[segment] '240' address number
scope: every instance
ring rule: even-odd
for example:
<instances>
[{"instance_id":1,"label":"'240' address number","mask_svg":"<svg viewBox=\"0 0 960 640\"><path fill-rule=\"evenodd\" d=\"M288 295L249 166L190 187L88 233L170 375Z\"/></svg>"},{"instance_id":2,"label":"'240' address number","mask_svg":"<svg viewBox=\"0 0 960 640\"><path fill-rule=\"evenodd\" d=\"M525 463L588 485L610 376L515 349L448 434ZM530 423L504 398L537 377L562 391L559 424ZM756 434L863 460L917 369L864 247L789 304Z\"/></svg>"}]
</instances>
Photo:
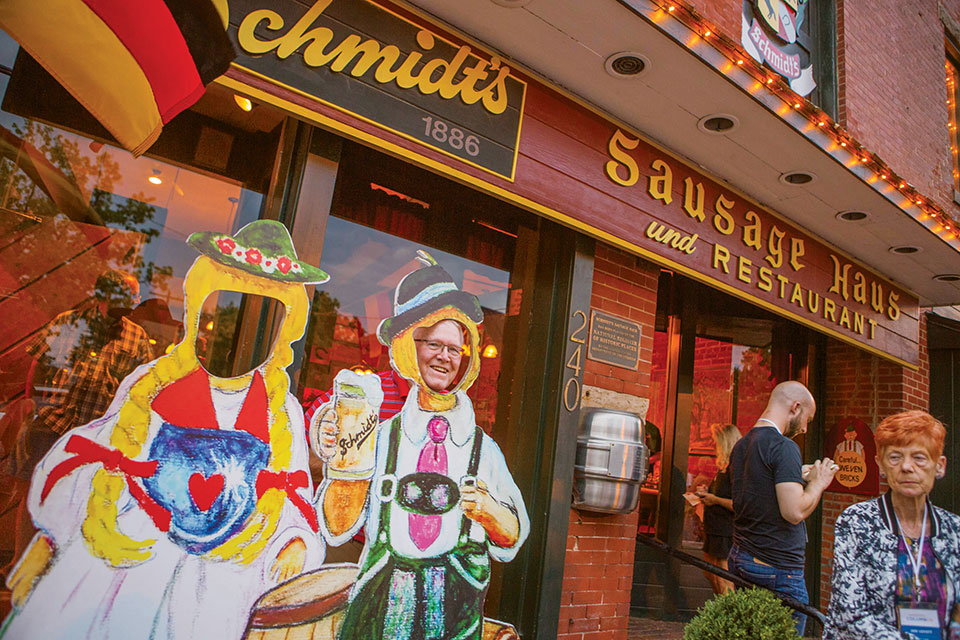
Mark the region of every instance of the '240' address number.
<instances>
[{"instance_id":1,"label":"'240' address number","mask_svg":"<svg viewBox=\"0 0 960 640\"><path fill-rule=\"evenodd\" d=\"M476 157L480 152L479 139L473 134L468 135L460 128L449 125L443 121L429 116L420 119L425 123L424 135L431 138L437 142L457 151L464 150L470 157Z\"/></svg>"}]
</instances>

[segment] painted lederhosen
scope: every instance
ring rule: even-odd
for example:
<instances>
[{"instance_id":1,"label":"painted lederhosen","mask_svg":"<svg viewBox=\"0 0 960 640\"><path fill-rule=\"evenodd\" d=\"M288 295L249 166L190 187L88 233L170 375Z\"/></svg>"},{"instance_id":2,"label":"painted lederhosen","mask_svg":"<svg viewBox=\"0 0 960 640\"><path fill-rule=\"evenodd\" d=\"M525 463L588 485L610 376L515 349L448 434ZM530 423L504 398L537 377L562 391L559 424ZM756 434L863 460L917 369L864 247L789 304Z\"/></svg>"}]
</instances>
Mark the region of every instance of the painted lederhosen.
<instances>
[{"instance_id":1,"label":"painted lederhosen","mask_svg":"<svg viewBox=\"0 0 960 640\"><path fill-rule=\"evenodd\" d=\"M433 558L405 558L394 553L390 539L390 505L397 497L401 484L414 480L413 476L438 476L434 480L456 488L456 484L441 474L410 474L397 481L395 474L401 427L401 413L389 422L389 443L384 475L371 499L379 502L379 524L355 587L338 640L363 640L378 639L455 640L481 638L483 603L489 583L490 558L484 543L469 539L472 520L463 515L457 545L448 552ZM475 477L478 471L483 434L478 426L475 431L466 477ZM460 493L451 491L445 512L457 505ZM436 515L437 511L413 510L398 500L399 506L407 512Z\"/></svg>"}]
</instances>

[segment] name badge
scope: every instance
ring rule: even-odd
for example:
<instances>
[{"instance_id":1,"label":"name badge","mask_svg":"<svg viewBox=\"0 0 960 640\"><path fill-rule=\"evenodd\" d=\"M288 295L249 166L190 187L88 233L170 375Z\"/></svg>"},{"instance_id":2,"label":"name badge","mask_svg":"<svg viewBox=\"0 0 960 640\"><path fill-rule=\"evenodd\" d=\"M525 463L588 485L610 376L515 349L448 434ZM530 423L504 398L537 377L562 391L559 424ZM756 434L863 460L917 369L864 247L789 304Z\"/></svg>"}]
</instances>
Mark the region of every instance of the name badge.
<instances>
[{"instance_id":1,"label":"name badge","mask_svg":"<svg viewBox=\"0 0 960 640\"><path fill-rule=\"evenodd\" d=\"M900 631L911 633L921 640L942 640L942 636L936 603L928 603L920 602L909 606L903 605L897 607L900 626Z\"/></svg>"}]
</instances>

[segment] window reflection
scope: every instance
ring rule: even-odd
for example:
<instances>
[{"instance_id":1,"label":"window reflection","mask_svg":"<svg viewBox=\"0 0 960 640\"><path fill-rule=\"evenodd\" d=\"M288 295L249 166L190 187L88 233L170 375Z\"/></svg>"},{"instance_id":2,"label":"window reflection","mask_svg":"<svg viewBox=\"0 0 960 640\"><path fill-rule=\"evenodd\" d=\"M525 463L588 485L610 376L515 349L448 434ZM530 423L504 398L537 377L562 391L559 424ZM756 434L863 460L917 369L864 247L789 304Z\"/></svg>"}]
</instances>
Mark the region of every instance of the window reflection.
<instances>
[{"instance_id":1,"label":"window reflection","mask_svg":"<svg viewBox=\"0 0 960 640\"><path fill-rule=\"evenodd\" d=\"M320 394L330 388L336 372L343 368L371 372L386 371L390 366L388 349L379 342L376 331L380 321L391 315L395 288L402 277L420 266L415 258L417 249L425 248L423 244L402 238L341 218L331 217L327 226L321 268L332 276L315 294L308 329L305 359L300 385L303 403L307 406ZM443 251L427 247L428 251L451 276L460 288L478 296L484 312L484 322L480 325L481 349L481 370L479 378L467 392L473 401L478 423L489 432L493 425L496 409L496 391L500 367L500 352L503 346L503 329L509 294L510 272Z\"/></svg>"},{"instance_id":2,"label":"window reflection","mask_svg":"<svg viewBox=\"0 0 960 640\"><path fill-rule=\"evenodd\" d=\"M712 431L728 424L737 425L743 434L753 426L765 407L769 395L776 383L771 369L772 361L773 321L738 318L712 318L704 321L698 328L695 349L690 437L686 482L687 495L693 494L699 487L709 487L717 473L716 446ZM703 545L703 505L684 501L685 514L682 540L683 546L699 548Z\"/></svg>"},{"instance_id":3,"label":"window reflection","mask_svg":"<svg viewBox=\"0 0 960 640\"><path fill-rule=\"evenodd\" d=\"M196 353L202 367L210 374L220 377L232 377L244 374L263 364L263 358L253 362L240 358L242 316L247 309L253 308L258 310L264 306L276 302L273 298L230 291L216 291L207 297L202 306L200 314L196 346ZM275 316L275 324L278 329L282 323L285 314L283 304L276 304L274 308ZM270 354L268 349L263 352L264 357Z\"/></svg>"},{"instance_id":4,"label":"window reflection","mask_svg":"<svg viewBox=\"0 0 960 640\"><path fill-rule=\"evenodd\" d=\"M504 357L510 369L514 354L504 352L504 336L516 341L516 320L521 308L521 288L514 284L514 258L524 217L518 211L430 173L416 170L401 162L351 143L342 145L330 218L326 222L320 267L332 278L315 290L307 332L303 362L298 378L300 399L306 407L331 387L333 378L340 369L386 374L391 368L388 350L375 335L380 322L393 314L395 288L403 277L423 265L415 259L418 250L426 250L449 274L458 287L477 296L484 312L478 353L464 353L464 359L479 358L481 365L478 378L467 391L474 405L477 424L491 434L496 420L498 388ZM321 173L324 137L314 136L303 184L310 185L313 171ZM310 203L301 202L297 216L310 215Z\"/></svg>"},{"instance_id":5,"label":"window reflection","mask_svg":"<svg viewBox=\"0 0 960 640\"><path fill-rule=\"evenodd\" d=\"M33 535L29 516L20 508L33 467L59 435L103 415L121 383L136 367L169 351L182 335L183 277L198 254L184 242L193 231L235 231L261 215L276 151L282 115L261 109L243 116L226 91L214 86L192 111L183 113L155 144L156 155L137 158L107 142L55 125L56 120L0 111L0 317L9 320L0 325L0 507L22 512L0 537L0 565L18 554ZM239 293L211 298L203 319L210 327L201 357L216 375L233 375L243 302ZM0 97L7 106L9 77L3 73L5 49L0 38Z\"/></svg>"},{"instance_id":6,"label":"window reflection","mask_svg":"<svg viewBox=\"0 0 960 640\"><path fill-rule=\"evenodd\" d=\"M661 483L663 448L687 436L674 433L672 410L679 410L677 399L669 394L671 368L677 368L681 378L689 363L671 362L671 357L680 358L679 335L675 336L677 353L670 353L670 318L668 310L671 291L687 291L679 287L674 289L668 271L660 277L658 306L651 365L650 402L645 421L645 441L650 451L649 471L641 490L638 532L650 536L664 533L667 523L658 522L661 500L669 500L671 507L682 504L684 513L681 544L689 548L701 548L704 541L701 506L694 494L699 487L709 487L717 474L716 447L712 430L734 423L743 434L754 424L765 408L769 395L776 383L774 355L789 359L789 346L783 341L784 333L797 334L786 322L700 285L690 288L695 292L700 311L695 314L684 310L681 305L669 312L679 314L679 327L685 322L696 322L690 402L690 421L686 468L674 464L670 488ZM686 417L681 414L676 418L685 424Z\"/></svg>"},{"instance_id":7,"label":"window reflection","mask_svg":"<svg viewBox=\"0 0 960 640\"><path fill-rule=\"evenodd\" d=\"M7 70L12 69L19 46L14 39L4 32L0 30L0 67L5 67Z\"/></svg>"},{"instance_id":8,"label":"window reflection","mask_svg":"<svg viewBox=\"0 0 960 640\"><path fill-rule=\"evenodd\" d=\"M33 421L23 448L17 452L17 469L22 474L27 474L56 438L71 429L101 417L105 412L121 380L138 366L152 359L152 352L145 329L128 318L132 307L139 302L139 283L131 273L109 268L97 277L92 294L75 308L61 313L30 338L25 347L32 361L25 382L25 390L32 405Z\"/></svg>"},{"instance_id":9,"label":"window reflection","mask_svg":"<svg viewBox=\"0 0 960 640\"><path fill-rule=\"evenodd\" d=\"M960 188L960 129L958 129L958 96L960 96L960 75L958 71L960 55L951 41L947 38L946 45L945 76L946 92L947 97L946 104L948 112L947 132L952 156L952 173L954 189Z\"/></svg>"}]
</instances>

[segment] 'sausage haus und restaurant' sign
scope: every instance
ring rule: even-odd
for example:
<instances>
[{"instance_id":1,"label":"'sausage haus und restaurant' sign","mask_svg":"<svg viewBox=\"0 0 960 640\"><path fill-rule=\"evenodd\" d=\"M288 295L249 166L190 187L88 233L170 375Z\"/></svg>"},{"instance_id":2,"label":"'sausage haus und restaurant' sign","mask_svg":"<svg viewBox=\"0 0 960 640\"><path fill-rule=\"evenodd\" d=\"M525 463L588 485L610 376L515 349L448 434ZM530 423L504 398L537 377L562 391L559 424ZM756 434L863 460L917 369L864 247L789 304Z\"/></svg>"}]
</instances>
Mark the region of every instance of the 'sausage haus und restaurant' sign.
<instances>
[{"instance_id":1,"label":"'sausage haus und restaurant' sign","mask_svg":"<svg viewBox=\"0 0 960 640\"><path fill-rule=\"evenodd\" d=\"M242 55L222 82L371 146L377 147L616 246L799 323L909 366L917 366L919 355L919 301L914 294L820 240L815 230L798 226L705 173L559 89L544 84L406 6L385 0L277 0L265 8L265 0L236 0L231 3L231 32Z\"/></svg>"}]
</instances>

